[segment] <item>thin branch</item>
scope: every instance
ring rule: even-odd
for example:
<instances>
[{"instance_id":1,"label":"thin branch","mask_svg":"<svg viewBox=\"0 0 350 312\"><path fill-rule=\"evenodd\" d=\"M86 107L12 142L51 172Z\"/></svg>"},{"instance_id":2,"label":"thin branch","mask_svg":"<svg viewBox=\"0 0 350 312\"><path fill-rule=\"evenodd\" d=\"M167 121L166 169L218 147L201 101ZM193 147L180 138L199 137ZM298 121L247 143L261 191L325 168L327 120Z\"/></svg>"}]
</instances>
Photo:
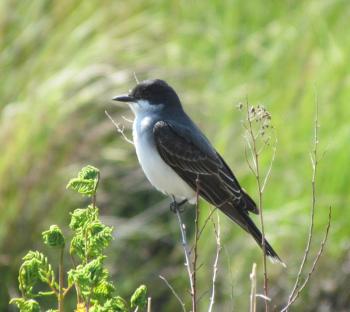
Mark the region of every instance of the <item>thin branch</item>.
<instances>
[{"instance_id":1,"label":"thin branch","mask_svg":"<svg viewBox=\"0 0 350 312\"><path fill-rule=\"evenodd\" d=\"M133 75L135 80L138 85L139 83L139 81L137 77L136 72L133 72Z\"/></svg>"},{"instance_id":2,"label":"thin branch","mask_svg":"<svg viewBox=\"0 0 350 312\"><path fill-rule=\"evenodd\" d=\"M198 273L203 266L204 268L204 264L202 263L201 262L199 266L197 266L197 271ZM197 301L198 303L198 300Z\"/></svg>"},{"instance_id":3,"label":"thin branch","mask_svg":"<svg viewBox=\"0 0 350 312\"><path fill-rule=\"evenodd\" d=\"M212 208L209 214L205 220L201 229L199 232L198 236L198 240L199 240L204 230L207 225L213 214L217 209L217 208L216 206L213 210Z\"/></svg>"},{"instance_id":4,"label":"thin branch","mask_svg":"<svg viewBox=\"0 0 350 312\"><path fill-rule=\"evenodd\" d=\"M296 292L299 287L300 279L309 254L313 236L314 220L316 201L316 181L318 161L317 157L318 137L318 104L316 100L316 109L314 125L314 143L313 150L311 155L312 173L312 179L311 183L312 187L312 204L310 218L310 223L307 242L304 252L302 261L300 265L296 280L293 287L288 299L287 305L286 307L290 306L291 301L293 298Z\"/></svg>"},{"instance_id":5,"label":"thin branch","mask_svg":"<svg viewBox=\"0 0 350 312\"><path fill-rule=\"evenodd\" d=\"M257 174L256 169L257 171L257 165L255 155L253 149L253 148L248 137L245 137L245 139L250 151L251 151L251 157L253 161L254 166L254 170L250 164L250 168L252 172L255 176L256 178ZM254 133L253 135L252 130L246 130L249 131L252 139L253 136L254 138Z\"/></svg>"},{"instance_id":6,"label":"thin branch","mask_svg":"<svg viewBox=\"0 0 350 312\"><path fill-rule=\"evenodd\" d=\"M59 296L59 294L56 288L55 289L55 285L54 287L51 283L48 283L48 285L51 290L51 292L52 290L57 297Z\"/></svg>"},{"instance_id":7,"label":"thin branch","mask_svg":"<svg viewBox=\"0 0 350 312\"><path fill-rule=\"evenodd\" d=\"M151 312L151 297L148 297L147 306L147 312Z\"/></svg>"},{"instance_id":8,"label":"thin branch","mask_svg":"<svg viewBox=\"0 0 350 312\"><path fill-rule=\"evenodd\" d=\"M296 301L302 291L306 286L312 275L315 270L317 264L324 250L324 247L328 238L329 231L331 223L331 217L332 209L330 205L329 208L328 220L324 237L322 241L321 242L320 247L316 256L313 262L312 266L305 279L302 285L299 287L294 296L288 303L281 311L282 312L283 312L287 311L290 306Z\"/></svg>"},{"instance_id":9,"label":"thin branch","mask_svg":"<svg viewBox=\"0 0 350 312\"><path fill-rule=\"evenodd\" d=\"M264 286L264 293L265 297L269 297L268 292L268 280L266 260L266 246L264 225L263 214L263 193L260 176L259 160L259 156L257 150L257 145L256 138L253 132L252 120L250 115L248 103L247 101L246 105L246 109L248 125L248 131L250 135L250 139L252 140L252 143L249 147L252 153L256 171L256 179L258 190L259 199L258 206L260 213L260 218L262 237L263 261ZM268 312L269 310L269 302L265 299L265 311ZM249 142L249 139L246 141Z\"/></svg>"},{"instance_id":10,"label":"thin branch","mask_svg":"<svg viewBox=\"0 0 350 312\"><path fill-rule=\"evenodd\" d=\"M77 302L77 307L80 303L81 305L81 299L80 301L81 296L81 292L79 286L75 283L73 284L76 290ZM78 267L76 262L73 255L71 254L70 253L71 260L74 268Z\"/></svg>"},{"instance_id":11,"label":"thin branch","mask_svg":"<svg viewBox=\"0 0 350 312\"><path fill-rule=\"evenodd\" d=\"M109 114L106 109L105 112L106 116L110 119L116 128L118 132L119 133L121 134L125 141L133 145L134 144L132 140L131 140L125 135L124 130L124 126L120 127L113 119Z\"/></svg>"},{"instance_id":12,"label":"thin branch","mask_svg":"<svg viewBox=\"0 0 350 312\"><path fill-rule=\"evenodd\" d=\"M197 278L196 280L197 274L197 268L198 252L199 230L199 219L200 215L199 206L199 178L197 175L196 182L196 195L195 216L195 231L194 247L193 249L194 251L192 263L193 272L192 270L193 282L193 286L192 305L192 312L196 312L197 310Z\"/></svg>"},{"instance_id":13,"label":"thin branch","mask_svg":"<svg viewBox=\"0 0 350 312\"><path fill-rule=\"evenodd\" d=\"M96 191L100 181L100 173L98 170L97 175L97 181L95 186L94 193L92 197L92 205L94 209L96 208L96 204L97 196Z\"/></svg>"},{"instance_id":14,"label":"thin branch","mask_svg":"<svg viewBox=\"0 0 350 312\"><path fill-rule=\"evenodd\" d=\"M212 286L212 290L210 298L210 302L208 312L211 312L213 308L215 300L215 287L217 275L218 267L218 262L221 249L221 232L219 215L217 213L217 228L216 228L214 220L213 222L212 220L214 229L216 240L216 246L217 246L216 250L216 254L213 266Z\"/></svg>"},{"instance_id":15,"label":"thin branch","mask_svg":"<svg viewBox=\"0 0 350 312\"><path fill-rule=\"evenodd\" d=\"M20 268L19 280L19 284L22 297L25 299L27 298L25 293L23 283L24 285L23 280L23 278L21 273L21 269Z\"/></svg>"},{"instance_id":16,"label":"thin branch","mask_svg":"<svg viewBox=\"0 0 350 312\"><path fill-rule=\"evenodd\" d=\"M129 119L122 115L123 116L121 116L123 120L129 123L133 123L133 120Z\"/></svg>"},{"instance_id":17,"label":"thin branch","mask_svg":"<svg viewBox=\"0 0 350 312\"><path fill-rule=\"evenodd\" d=\"M181 234L182 244L184 250L185 258L185 264L187 271L189 279L190 287L190 291L192 299L193 301L194 288L193 277L191 264L190 259L190 257L186 235L186 228L181 218L181 214L179 210L180 209L176 209L176 213L180 229Z\"/></svg>"},{"instance_id":18,"label":"thin branch","mask_svg":"<svg viewBox=\"0 0 350 312\"><path fill-rule=\"evenodd\" d=\"M275 160L277 145L277 138L275 135L275 142L273 146L273 152L269 167L268 168L267 172L264 179L262 186L262 192L264 192L265 187L270 176L273 164Z\"/></svg>"},{"instance_id":19,"label":"thin branch","mask_svg":"<svg viewBox=\"0 0 350 312\"><path fill-rule=\"evenodd\" d=\"M331 206L329 206L329 210L328 219L327 225L324 237L322 241L319 249L310 271L309 272L304 282L298 291L300 294L300 292L306 285L311 276L314 271L318 261L323 252L325 244L328 238L329 231L331 223L332 214L332 210Z\"/></svg>"},{"instance_id":20,"label":"thin branch","mask_svg":"<svg viewBox=\"0 0 350 312\"><path fill-rule=\"evenodd\" d=\"M186 312L185 303L183 301L172 286L170 284L167 280L166 278L161 275L159 275L159 278L163 280L167 286L171 291L176 298L179 302L181 306L183 311Z\"/></svg>"},{"instance_id":21,"label":"thin branch","mask_svg":"<svg viewBox=\"0 0 350 312\"><path fill-rule=\"evenodd\" d=\"M197 304L204 298L205 298L208 293L209 293L209 289L206 290L198 297Z\"/></svg>"},{"instance_id":22,"label":"thin branch","mask_svg":"<svg viewBox=\"0 0 350 312\"><path fill-rule=\"evenodd\" d=\"M250 301L250 312L256 312L256 263L253 263L252 270L251 274L250 275L251 284Z\"/></svg>"},{"instance_id":23,"label":"thin branch","mask_svg":"<svg viewBox=\"0 0 350 312\"><path fill-rule=\"evenodd\" d=\"M64 289L63 294L64 298L66 296L69 291L73 288L74 284L73 282L71 285Z\"/></svg>"},{"instance_id":24,"label":"thin branch","mask_svg":"<svg viewBox=\"0 0 350 312\"><path fill-rule=\"evenodd\" d=\"M316 201L316 183L318 164L320 160L318 157L318 143L319 145L318 130L319 126L318 121L318 102L316 97L316 108L314 126L314 141L313 150L310 156L312 168L312 178L311 182L312 186L312 203L310 219L309 231L308 238L306 246L303 257L294 286L289 296L288 301L286 305L281 311L282 312L288 311L288 309L296 300L299 296L302 291L306 286L312 275L320 258L323 253L325 244L327 240L331 223L331 215L332 209L330 205L327 226L325 232L324 238L321 242L320 247L316 256L314 260L311 268L306 277L304 281L300 287L300 281L303 270L309 254L312 240L313 236L314 220Z\"/></svg>"},{"instance_id":25,"label":"thin branch","mask_svg":"<svg viewBox=\"0 0 350 312\"><path fill-rule=\"evenodd\" d=\"M245 145L245 158L249 168L254 175L255 175L255 171L250 162L248 156L247 152L247 148Z\"/></svg>"},{"instance_id":26,"label":"thin branch","mask_svg":"<svg viewBox=\"0 0 350 312\"><path fill-rule=\"evenodd\" d=\"M271 138L270 135L264 142L264 143L260 149L258 151L258 155L260 156L264 150L265 150L268 145L269 147L269 142Z\"/></svg>"},{"instance_id":27,"label":"thin branch","mask_svg":"<svg viewBox=\"0 0 350 312\"><path fill-rule=\"evenodd\" d=\"M63 289L64 277L64 248L61 248L60 252L59 271L59 282L58 301L58 310L59 312L63 312L64 310L64 293Z\"/></svg>"},{"instance_id":28,"label":"thin branch","mask_svg":"<svg viewBox=\"0 0 350 312\"><path fill-rule=\"evenodd\" d=\"M266 295L260 294L256 294L256 298L257 297L264 299L266 301L267 301L271 302L271 298L269 297L264 296Z\"/></svg>"}]
</instances>

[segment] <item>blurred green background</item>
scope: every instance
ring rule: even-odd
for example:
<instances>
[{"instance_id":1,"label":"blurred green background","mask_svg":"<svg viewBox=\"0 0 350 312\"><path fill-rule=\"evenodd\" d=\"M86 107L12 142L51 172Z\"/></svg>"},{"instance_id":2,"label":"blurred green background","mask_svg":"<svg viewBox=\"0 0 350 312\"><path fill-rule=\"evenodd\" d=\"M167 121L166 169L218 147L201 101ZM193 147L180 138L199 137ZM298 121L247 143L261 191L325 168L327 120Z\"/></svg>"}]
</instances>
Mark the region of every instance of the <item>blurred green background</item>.
<instances>
[{"instance_id":1,"label":"blurred green background","mask_svg":"<svg viewBox=\"0 0 350 312\"><path fill-rule=\"evenodd\" d=\"M18 295L17 273L22 257L28 250L37 248L47 252L40 240L40 233L53 223L60 224L68 236L69 211L84 204L78 196L65 190L66 183L83 165L91 164L101 168L102 180L98 201L104 221L115 226L115 238L107 263L121 294L126 296L141 283L147 283L153 300L154 311L180 311L180 306L158 275L165 276L181 296L188 299L187 282L176 217L168 209L169 200L152 189L140 170L132 147L122 139L103 111L106 110L129 130L130 125L121 115L132 118L131 113L109 100L115 95L134 87L133 71L140 79L159 78L167 80L178 92L187 111L205 132L233 169L244 187L257 199L255 181L245 161L242 115L235 106L248 97L251 104L263 104L271 112L278 139L277 155L265 196L265 215L267 236L287 265L287 269L269 263L271 304L277 308L285 303L305 247L311 199L311 168L309 154L312 144L316 96L319 104L320 154L325 153L319 168L315 243L310 251L315 254L324 231L329 205L333 207L332 227L326 250L308 287L292 311L347 311L350 306L349 200L350 80L350 38L349 34L350 6L347 1L316 0L312 1L140 1L78 0L42 1L1 0L0 6L0 311L15 311L8 304L9 298ZM249 304L249 275L253 262L257 262L260 279L258 292L262 292L262 270L261 253L251 238L221 215L223 249L220 258L215 311L247 311ZM199 273L200 310L205 311L208 304L212 266L215 254L215 239L212 228L208 226L200 244L200 263L204 263ZM184 215L189 228L189 236L193 234L194 209L189 208ZM270 157L268 152L262 160L265 169ZM209 211L207 206L202 205L203 219Z\"/></svg>"}]
</instances>

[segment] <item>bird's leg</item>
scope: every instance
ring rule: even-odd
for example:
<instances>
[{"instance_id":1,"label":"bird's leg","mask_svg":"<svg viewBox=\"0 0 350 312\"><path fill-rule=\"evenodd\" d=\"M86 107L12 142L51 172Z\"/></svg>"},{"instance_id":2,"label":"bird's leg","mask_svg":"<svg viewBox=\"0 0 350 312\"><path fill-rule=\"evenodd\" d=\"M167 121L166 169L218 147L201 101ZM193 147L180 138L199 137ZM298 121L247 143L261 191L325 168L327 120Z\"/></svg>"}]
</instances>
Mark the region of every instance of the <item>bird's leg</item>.
<instances>
[{"instance_id":1,"label":"bird's leg","mask_svg":"<svg viewBox=\"0 0 350 312\"><path fill-rule=\"evenodd\" d=\"M176 213L178 210L181 214L184 210L183 207L181 210L181 206L183 206L187 201L187 199L185 199L179 202L176 202L176 200L174 196L172 196L172 202L170 204L170 211L174 213Z\"/></svg>"}]
</instances>

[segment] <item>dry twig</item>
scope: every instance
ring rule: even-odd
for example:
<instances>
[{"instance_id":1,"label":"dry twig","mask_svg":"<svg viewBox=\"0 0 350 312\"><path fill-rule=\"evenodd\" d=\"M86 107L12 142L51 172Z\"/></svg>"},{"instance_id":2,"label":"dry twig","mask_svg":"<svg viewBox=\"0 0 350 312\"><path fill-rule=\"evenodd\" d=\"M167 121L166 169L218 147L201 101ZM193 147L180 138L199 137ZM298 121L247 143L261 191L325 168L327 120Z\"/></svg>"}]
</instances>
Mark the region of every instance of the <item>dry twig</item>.
<instances>
[{"instance_id":1,"label":"dry twig","mask_svg":"<svg viewBox=\"0 0 350 312\"><path fill-rule=\"evenodd\" d=\"M151 312L151 297L148 297L147 304L147 312Z\"/></svg>"},{"instance_id":2,"label":"dry twig","mask_svg":"<svg viewBox=\"0 0 350 312\"><path fill-rule=\"evenodd\" d=\"M250 301L250 312L256 312L256 263L253 263L252 270L251 274L250 275L251 284Z\"/></svg>"},{"instance_id":3,"label":"dry twig","mask_svg":"<svg viewBox=\"0 0 350 312\"><path fill-rule=\"evenodd\" d=\"M210 298L210 302L208 310L208 312L212 312L215 300L215 287L217 275L218 268L218 264L221 248L221 232L219 215L217 213L217 228L214 221L212 219L216 240L216 254L213 266L212 285L212 290Z\"/></svg>"},{"instance_id":4,"label":"dry twig","mask_svg":"<svg viewBox=\"0 0 350 312\"><path fill-rule=\"evenodd\" d=\"M255 177L258 190L258 208L260 212L260 218L262 237L263 263L264 285L264 297L269 299L268 292L268 278L266 260L266 253L265 234L263 214L263 192L271 171L275 155L275 151L276 147L274 147L273 154L267 173L263 181L262 182L260 168L259 157L262 150L268 144L269 136L266 141L263 138L266 128L269 128L270 115L263 107L259 106L257 108L253 107L249 108L247 101L246 106L247 122L244 126L248 134L246 141L251 153L251 158L253 162L253 166L250 162L247 156L247 152L245 149L245 153L248 165ZM254 128L252 124L253 120L259 122L258 132L254 133ZM257 141L260 137L263 141L263 147L258 150L258 143ZM265 300L265 311L269 312L269 300Z\"/></svg>"},{"instance_id":5,"label":"dry twig","mask_svg":"<svg viewBox=\"0 0 350 312\"><path fill-rule=\"evenodd\" d=\"M139 83L139 82L138 78L135 71L134 73L133 71L133 75L135 80L138 85Z\"/></svg>"},{"instance_id":6,"label":"dry twig","mask_svg":"<svg viewBox=\"0 0 350 312\"><path fill-rule=\"evenodd\" d=\"M213 214L217 209L217 207L214 207L214 209L211 209L209 214L205 220L203 224L203 225L199 231L198 236L198 240L199 240L201 236L209 221L210 221ZM192 249L191 250L192 252Z\"/></svg>"},{"instance_id":7,"label":"dry twig","mask_svg":"<svg viewBox=\"0 0 350 312\"><path fill-rule=\"evenodd\" d=\"M287 304L280 312L288 311L289 307L294 303L299 296L301 292L305 287L314 271L319 259L323 253L324 247L328 237L331 220L331 205L329 208L329 212L327 225L324 237L322 241L318 252L313 262L311 269L307 275L302 285L300 287L300 282L301 276L309 255L313 237L314 222L316 203L316 183L318 164L319 164L318 151L319 138L318 131L319 126L318 119L318 102L316 98L316 108L314 126L314 141L313 150L310 156L312 167L312 178L311 182L312 190L312 202L310 218L310 222L307 242L297 276L292 290L290 294L288 299Z\"/></svg>"},{"instance_id":8,"label":"dry twig","mask_svg":"<svg viewBox=\"0 0 350 312\"><path fill-rule=\"evenodd\" d=\"M270 176L273 164L275 159L277 146L277 137L275 134L275 141L273 147L272 146L273 152L272 157L267 172L263 181L262 187L262 191L263 193L266 186L268 180Z\"/></svg>"},{"instance_id":9,"label":"dry twig","mask_svg":"<svg viewBox=\"0 0 350 312\"><path fill-rule=\"evenodd\" d=\"M303 283L295 292L294 296L290 299L289 298L287 305L280 311L283 312L288 311L288 309L297 299L302 291L306 286L313 273L315 270L317 264L324 250L324 247L327 240L331 223L331 217L332 209L330 205L329 210L328 219L324 237L321 242L320 247L314 260L310 270L307 275Z\"/></svg>"},{"instance_id":10,"label":"dry twig","mask_svg":"<svg viewBox=\"0 0 350 312\"><path fill-rule=\"evenodd\" d=\"M159 274L159 278L163 280L168 287L172 292L173 294L179 302L181 306L183 311L186 312L185 303L183 301L172 286L170 284L165 277L164 277L160 275Z\"/></svg>"},{"instance_id":11,"label":"dry twig","mask_svg":"<svg viewBox=\"0 0 350 312\"><path fill-rule=\"evenodd\" d=\"M307 261L310 250L311 245L313 236L314 221L316 201L316 179L318 163L317 155L318 137L318 118L316 117L315 120L315 130L314 147L312 155L310 155L312 166L312 182L311 180L312 188L312 203L310 219L310 223L307 243L305 249L300 267L297 276L294 286L288 299L288 306L295 294L299 286L300 279L305 265ZM316 115L317 117L318 113L316 110Z\"/></svg>"},{"instance_id":12,"label":"dry twig","mask_svg":"<svg viewBox=\"0 0 350 312\"><path fill-rule=\"evenodd\" d=\"M181 233L182 245L184 250L185 258L185 264L187 271L189 279L190 287L190 292L192 300L192 306L195 306L194 301L194 291L193 270L191 266L190 255L188 248L188 245L186 235L186 228L181 218L181 214L179 210L180 209L176 209L176 213ZM191 311L194 312L196 311Z\"/></svg>"},{"instance_id":13,"label":"dry twig","mask_svg":"<svg viewBox=\"0 0 350 312\"><path fill-rule=\"evenodd\" d=\"M195 216L195 234L194 245L193 249L194 253L192 259L192 266L193 270L192 272L193 286L192 303L192 312L196 312L197 308L197 273L198 267L197 269L198 252L199 230L199 179L197 176L196 183L196 195Z\"/></svg>"},{"instance_id":14,"label":"dry twig","mask_svg":"<svg viewBox=\"0 0 350 312\"><path fill-rule=\"evenodd\" d=\"M119 133L121 134L125 141L133 145L134 145L133 141L128 138L125 134L124 131L124 126L120 127L113 119L109 114L106 109L105 112L106 116L110 119L116 128Z\"/></svg>"}]
</instances>

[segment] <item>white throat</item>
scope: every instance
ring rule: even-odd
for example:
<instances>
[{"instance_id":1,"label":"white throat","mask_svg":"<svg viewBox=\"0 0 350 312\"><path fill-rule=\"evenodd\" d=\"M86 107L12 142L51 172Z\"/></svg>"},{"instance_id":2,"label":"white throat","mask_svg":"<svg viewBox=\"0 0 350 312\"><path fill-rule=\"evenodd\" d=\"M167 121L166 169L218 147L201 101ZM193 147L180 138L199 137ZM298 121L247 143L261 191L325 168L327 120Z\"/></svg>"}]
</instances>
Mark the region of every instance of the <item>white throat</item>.
<instances>
[{"instance_id":1,"label":"white throat","mask_svg":"<svg viewBox=\"0 0 350 312\"><path fill-rule=\"evenodd\" d=\"M161 110L164 106L164 104L159 104L155 105L151 104L148 100L139 100L136 102L129 103L129 105L135 116L137 117L138 114L142 114L143 115L148 113L151 114Z\"/></svg>"}]
</instances>

